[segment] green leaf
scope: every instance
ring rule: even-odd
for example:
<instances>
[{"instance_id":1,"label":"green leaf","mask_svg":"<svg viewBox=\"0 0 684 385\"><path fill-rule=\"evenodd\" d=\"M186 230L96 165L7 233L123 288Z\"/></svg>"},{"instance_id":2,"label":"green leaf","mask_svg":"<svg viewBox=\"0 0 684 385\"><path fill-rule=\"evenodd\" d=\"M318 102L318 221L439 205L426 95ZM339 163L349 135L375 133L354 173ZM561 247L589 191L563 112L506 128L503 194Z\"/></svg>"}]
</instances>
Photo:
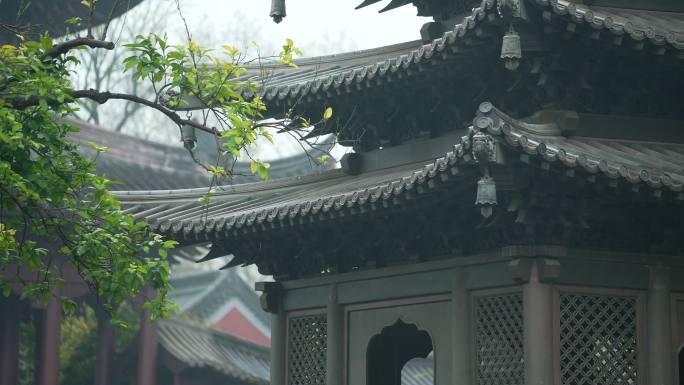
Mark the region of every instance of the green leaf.
<instances>
[{"instance_id":1,"label":"green leaf","mask_svg":"<svg viewBox=\"0 0 684 385\"><path fill-rule=\"evenodd\" d=\"M66 315L71 315L75 314L78 310L78 306L76 302L70 299L64 299L62 303L63 310Z\"/></svg>"},{"instance_id":2,"label":"green leaf","mask_svg":"<svg viewBox=\"0 0 684 385\"><path fill-rule=\"evenodd\" d=\"M97 152L100 153L104 153L108 152L109 148L104 146L99 146L95 143L90 141L85 143L92 148Z\"/></svg>"},{"instance_id":3,"label":"green leaf","mask_svg":"<svg viewBox=\"0 0 684 385\"><path fill-rule=\"evenodd\" d=\"M264 180L268 179L269 175L268 170L270 168L270 164L266 163L261 163L263 164L259 164L257 171L259 177L263 180Z\"/></svg>"},{"instance_id":4,"label":"green leaf","mask_svg":"<svg viewBox=\"0 0 684 385\"><path fill-rule=\"evenodd\" d=\"M198 200L199 202L204 205L208 205L211 201L211 198L209 194L205 194L200 198Z\"/></svg>"},{"instance_id":5,"label":"green leaf","mask_svg":"<svg viewBox=\"0 0 684 385\"><path fill-rule=\"evenodd\" d=\"M167 240L163 242L162 247L166 249L171 249L178 245L178 242L174 240Z\"/></svg>"},{"instance_id":6,"label":"green leaf","mask_svg":"<svg viewBox=\"0 0 684 385\"><path fill-rule=\"evenodd\" d=\"M81 18L79 17L74 17L67 19L65 22L65 24L70 25L80 25Z\"/></svg>"}]
</instances>

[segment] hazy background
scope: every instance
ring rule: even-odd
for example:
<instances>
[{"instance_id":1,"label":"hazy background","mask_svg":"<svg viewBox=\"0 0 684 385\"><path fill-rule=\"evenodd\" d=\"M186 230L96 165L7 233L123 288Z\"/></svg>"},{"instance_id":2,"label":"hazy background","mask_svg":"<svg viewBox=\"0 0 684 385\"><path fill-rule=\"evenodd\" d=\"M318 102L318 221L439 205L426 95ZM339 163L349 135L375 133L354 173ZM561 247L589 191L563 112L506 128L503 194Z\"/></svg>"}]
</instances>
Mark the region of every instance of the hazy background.
<instances>
[{"instance_id":1,"label":"hazy background","mask_svg":"<svg viewBox=\"0 0 684 385\"><path fill-rule=\"evenodd\" d=\"M219 47L226 43L243 50L249 56L267 56L277 52L287 37L293 39L306 56L317 56L372 48L419 39L420 26L428 19L415 16L416 10L411 4L382 14L377 11L387 5L387 0L359 10L353 8L362 0L287 0L287 17L278 25L269 17L270 0L179 0L180 8L194 42L207 47ZM114 21L110 27L109 38L118 43L115 51L92 50L82 51L82 65L74 76L78 88L93 88L149 96L151 91L146 84L132 81L129 75L122 73L120 63L128 54L121 45L133 41L136 35L154 32L160 34L167 33L172 44L187 44L187 34L175 0L147 0ZM99 107L93 103L83 105L78 117L112 130L150 140L180 146L177 130L169 120L159 113L136 104L122 101L112 101ZM303 150L287 135L277 135L275 145L264 144L258 149L262 160L273 160ZM334 153L339 157L344 151L338 148Z\"/></svg>"}]
</instances>

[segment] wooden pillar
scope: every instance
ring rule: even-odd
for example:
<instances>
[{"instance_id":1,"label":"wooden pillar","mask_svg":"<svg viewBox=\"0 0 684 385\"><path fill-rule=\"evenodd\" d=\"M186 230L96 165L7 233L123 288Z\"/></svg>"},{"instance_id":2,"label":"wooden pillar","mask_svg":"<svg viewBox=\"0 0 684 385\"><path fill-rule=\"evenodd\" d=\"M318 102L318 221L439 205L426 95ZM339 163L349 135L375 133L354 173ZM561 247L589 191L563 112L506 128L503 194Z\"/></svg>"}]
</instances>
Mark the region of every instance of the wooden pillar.
<instances>
[{"instance_id":1,"label":"wooden pillar","mask_svg":"<svg viewBox=\"0 0 684 385\"><path fill-rule=\"evenodd\" d=\"M326 385L342 385L343 381L344 365L344 311L338 300L338 292L337 285L333 284L330 287L327 310L327 343L326 366Z\"/></svg>"},{"instance_id":2,"label":"wooden pillar","mask_svg":"<svg viewBox=\"0 0 684 385\"><path fill-rule=\"evenodd\" d=\"M42 352L41 354L43 334L42 326L44 321L45 311L44 309L38 309L36 310L32 310L32 325L35 332L34 352L33 357L34 371L33 376L34 384L40 384L40 372L41 360Z\"/></svg>"},{"instance_id":3,"label":"wooden pillar","mask_svg":"<svg viewBox=\"0 0 684 385\"><path fill-rule=\"evenodd\" d=\"M14 295L7 298L0 297L0 385L17 385L18 376L19 348L20 321L21 311L20 302Z\"/></svg>"},{"instance_id":4,"label":"wooden pillar","mask_svg":"<svg viewBox=\"0 0 684 385\"><path fill-rule=\"evenodd\" d=\"M180 373L174 372L173 375L173 385L182 385L182 383L183 383L181 378Z\"/></svg>"},{"instance_id":5,"label":"wooden pillar","mask_svg":"<svg viewBox=\"0 0 684 385\"><path fill-rule=\"evenodd\" d=\"M553 366L553 340L552 291L550 286L540 282L538 264L535 260L532 264L528 283L524 285L523 291L524 323L525 385L548 385L554 383Z\"/></svg>"},{"instance_id":6,"label":"wooden pillar","mask_svg":"<svg viewBox=\"0 0 684 385\"><path fill-rule=\"evenodd\" d=\"M472 385L472 374L470 356L475 352L471 349L470 326L470 311L468 294L464 284L464 273L462 268L458 268L453 276L452 289L452 376L452 383L463 385Z\"/></svg>"},{"instance_id":7,"label":"wooden pillar","mask_svg":"<svg viewBox=\"0 0 684 385\"><path fill-rule=\"evenodd\" d=\"M279 306L276 312L272 313L271 338L271 360L270 385L287 385L286 372L286 336L287 324L286 315L281 306Z\"/></svg>"},{"instance_id":8,"label":"wooden pillar","mask_svg":"<svg viewBox=\"0 0 684 385\"><path fill-rule=\"evenodd\" d=\"M283 290L279 282L257 282L255 285L256 290L262 292L260 299L262 309L272 315L271 330L271 352L270 385L287 385L287 380L286 376L287 348L286 340L287 336L287 319L286 314L283 308Z\"/></svg>"},{"instance_id":9,"label":"wooden pillar","mask_svg":"<svg viewBox=\"0 0 684 385\"><path fill-rule=\"evenodd\" d=\"M95 371L95 385L110 385L112 377L112 367L114 348L114 329L111 324L109 315L100 309L96 310L97 320L97 337Z\"/></svg>"},{"instance_id":10,"label":"wooden pillar","mask_svg":"<svg viewBox=\"0 0 684 385\"><path fill-rule=\"evenodd\" d=\"M36 369L37 379L37 385L59 385L59 353L61 329L62 313L61 301L56 298L52 298L48 303L41 320L39 324L39 330L37 344L38 361Z\"/></svg>"},{"instance_id":11,"label":"wooden pillar","mask_svg":"<svg viewBox=\"0 0 684 385\"><path fill-rule=\"evenodd\" d=\"M648 373L649 379L647 383L651 385L674 385L674 371L671 339L670 284L669 270L662 266L652 266L650 270L650 280L647 298L647 329Z\"/></svg>"},{"instance_id":12,"label":"wooden pillar","mask_svg":"<svg viewBox=\"0 0 684 385\"><path fill-rule=\"evenodd\" d=\"M138 357L137 380L136 385L155 385L156 381L156 371L158 344L156 325L150 318L151 313L150 310L143 310L140 321L140 328L138 345ZM146 288L144 292L147 298L152 298L155 293L151 288Z\"/></svg>"}]
</instances>

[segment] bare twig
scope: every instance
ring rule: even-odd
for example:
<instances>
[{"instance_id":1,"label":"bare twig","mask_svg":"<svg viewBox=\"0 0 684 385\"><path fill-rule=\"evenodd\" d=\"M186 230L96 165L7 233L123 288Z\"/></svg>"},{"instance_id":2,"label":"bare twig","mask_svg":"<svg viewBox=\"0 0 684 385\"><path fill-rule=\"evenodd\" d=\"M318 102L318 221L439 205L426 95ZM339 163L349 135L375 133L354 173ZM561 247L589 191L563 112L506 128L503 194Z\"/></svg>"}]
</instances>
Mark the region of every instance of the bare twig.
<instances>
[{"instance_id":1,"label":"bare twig","mask_svg":"<svg viewBox=\"0 0 684 385\"><path fill-rule=\"evenodd\" d=\"M102 34L100 40L105 40L106 38L109 26L117 9L118 9L121 4L122 0L116 0L115 4L111 7L108 17L105 24L104 25Z\"/></svg>"},{"instance_id":2,"label":"bare twig","mask_svg":"<svg viewBox=\"0 0 684 385\"><path fill-rule=\"evenodd\" d=\"M93 25L93 16L96 5L96 1L94 0L89 0L89 9L87 25L87 37L92 39L93 37L92 31Z\"/></svg>"},{"instance_id":3,"label":"bare twig","mask_svg":"<svg viewBox=\"0 0 684 385\"><path fill-rule=\"evenodd\" d=\"M181 18L184 25L188 41L192 41L192 37L186 20L182 12L179 0L176 0L176 5L178 12L180 18Z\"/></svg>"}]
</instances>

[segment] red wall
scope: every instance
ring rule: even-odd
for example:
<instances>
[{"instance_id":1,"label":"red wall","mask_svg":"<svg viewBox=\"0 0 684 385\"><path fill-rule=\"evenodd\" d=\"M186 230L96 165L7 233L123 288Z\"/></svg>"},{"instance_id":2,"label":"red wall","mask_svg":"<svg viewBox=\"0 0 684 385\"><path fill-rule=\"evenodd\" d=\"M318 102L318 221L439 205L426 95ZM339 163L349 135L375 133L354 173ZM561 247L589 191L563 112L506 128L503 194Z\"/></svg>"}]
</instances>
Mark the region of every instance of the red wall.
<instances>
[{"instance_id":1,"label":"red wall","mask_svg":"<svg viewBox=\"0 0 684 385\"><path fill-rule=\"evenodd\" d=\"M218 330L263 346L270 346L270 338L262 332L250 322L248 318L244 316L240 310L234 307L221 319L213 327Z\"/></svg>"}]
</instances>

